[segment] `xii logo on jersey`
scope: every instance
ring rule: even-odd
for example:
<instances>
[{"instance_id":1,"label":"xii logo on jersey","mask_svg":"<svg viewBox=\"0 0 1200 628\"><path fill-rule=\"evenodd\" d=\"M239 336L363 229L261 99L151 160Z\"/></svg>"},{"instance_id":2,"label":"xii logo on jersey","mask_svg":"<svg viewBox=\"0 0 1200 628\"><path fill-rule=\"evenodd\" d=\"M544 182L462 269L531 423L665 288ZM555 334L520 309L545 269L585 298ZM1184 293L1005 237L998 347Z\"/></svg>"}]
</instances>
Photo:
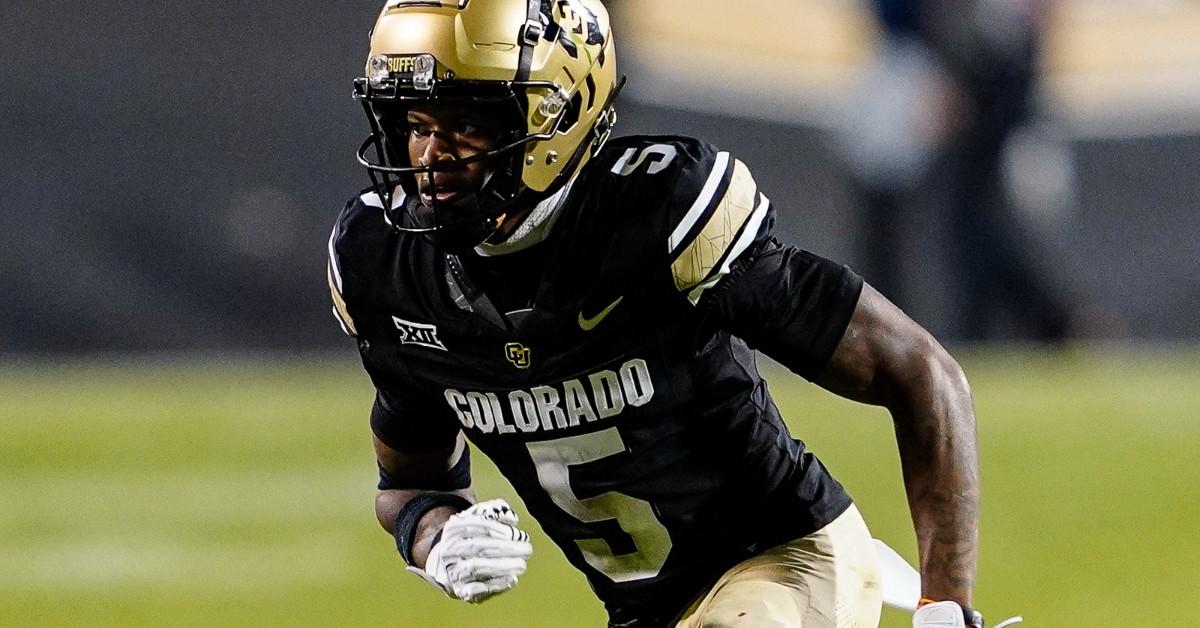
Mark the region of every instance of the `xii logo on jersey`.
<instances>
[{"instance_id":1,"label":"xii logo on jersey","mask_svg":"<svg viewBox=\"0 0 1200 628\"><path fill-rule=\"evenodd\" d=\"M445 351L449 351L438 337L436 325L416 323L393 316L392 319L396 328L400 333L400 344L411 344Z\"/></svg>"}]
</instances>

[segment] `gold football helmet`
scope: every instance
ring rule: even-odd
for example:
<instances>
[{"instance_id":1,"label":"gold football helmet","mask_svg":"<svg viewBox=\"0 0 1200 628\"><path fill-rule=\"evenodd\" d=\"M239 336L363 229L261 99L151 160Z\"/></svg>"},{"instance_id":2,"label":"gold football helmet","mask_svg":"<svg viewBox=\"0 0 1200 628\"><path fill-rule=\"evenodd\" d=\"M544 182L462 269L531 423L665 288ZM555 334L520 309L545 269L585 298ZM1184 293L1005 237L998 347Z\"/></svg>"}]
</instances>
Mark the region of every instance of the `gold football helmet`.
<instances>
[{"instance_id":1,"label":"gold football helmet","mask_svg":"<svg viewBox=\"0 0 1200 628\"><path fill-rule=\"evenodd\" d=\"M354 81L354 97L365 107L372 131L357 153L396 228L428 234L435 242L469 247L479 243L496 229L500 217L515 207L530 207L553 194L574 177L605 142L615 121L614 100L618 90L614 46L607 12L599 0L388 0L373 29L365 76ZM505 122L508 131L493 150L466 159L441 161L429 166L408 163L406 110L415 103L437 101L482 106ZM416 175L458 168L477 160L487 160L492 176L468 203L456 202L453 212L419 207L415 191Z\"/></svg>"}]
</instances>

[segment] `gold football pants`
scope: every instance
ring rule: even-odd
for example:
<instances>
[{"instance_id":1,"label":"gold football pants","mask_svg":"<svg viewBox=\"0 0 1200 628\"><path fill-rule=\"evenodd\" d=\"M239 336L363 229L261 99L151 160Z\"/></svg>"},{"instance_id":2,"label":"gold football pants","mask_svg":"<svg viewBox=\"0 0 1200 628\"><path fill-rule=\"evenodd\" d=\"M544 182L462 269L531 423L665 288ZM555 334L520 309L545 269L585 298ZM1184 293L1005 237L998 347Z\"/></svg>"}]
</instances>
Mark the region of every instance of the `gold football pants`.
<instances>
[{"instance_id":1,"label":"gold football pants","mask_svg":"<svg viewBox=\"0 0 1200 628\"><path fill-rule=\"evenodd\" d=\"M852 506L828 525L812 534L765 551L738 564L728 570L706 594L689 608L675 628L877 628L881 607L880 579L873 541L864 521L856 507Z\"/></svg>"}]
</instances>

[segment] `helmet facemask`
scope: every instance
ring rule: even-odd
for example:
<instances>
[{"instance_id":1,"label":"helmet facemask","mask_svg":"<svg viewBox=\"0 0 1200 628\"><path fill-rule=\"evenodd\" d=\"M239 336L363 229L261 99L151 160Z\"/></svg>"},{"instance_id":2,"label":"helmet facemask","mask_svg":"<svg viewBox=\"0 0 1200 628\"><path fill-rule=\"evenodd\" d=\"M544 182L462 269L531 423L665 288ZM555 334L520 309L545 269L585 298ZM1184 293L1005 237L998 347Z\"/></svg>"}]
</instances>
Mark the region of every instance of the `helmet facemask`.
<instances>
[{"instance_id":1,"label":"helmet facemask","mask_svg":"<svg viewBox=\"0 0 1200 628\"><path fill-rule=\"evenodd\" d=\"M468 97L449 90L431 97L384 100L362 99L373 132L360 151L359 159L367 168L375 191L384 203L388 220L398 230L422 234L440 247L456 250L468 249L482 241L496 229L500 220L521 192L519 170L522 143L518 141L521 113L512 94L476 94ZM499 129L489 150L461 159L449 157L431 164L412 163L409 150L410 126L407 116L412 108L423 103L482 110L487 118L496 122ZM479 162L486 171L483 182L450 201L439 200L438 181ZM373 158L366 155L373 149Z\"/></svg>"},{"instance_id":2,"label":"helmet facemask","mask_svg":"<svg viewBox=\"0 0 1200 628\"><path fill-rule=\"evenodd\" d=\"M400 231L419 233L442 248L459 251L470 249L494 233L502 219L517 206L530 207L551 194L540 194L527 189L522 183L521 174L527 144L552 137L563 124L574 122L570 112L561 112L556 125L545 134L524 135L527 95L514 92L512 84L448 82L435 88L430 94L387 97L360 97L371 126L371 134L360 148L357 158L367 169L374 190L383 202L389 222ZM467 158L442 160L428 165L410 163L408 140L411 129L407 119L410 108L426 103L481 109L502 128L492 149ZM477 189L450 202L439 202L435 173L454 172L482 160L488 171L484 184ZM524 90L558 90L553 83L525 81ZM419 179L428 181L426 190L419 190ZM422 200L422 191L431 198Z\"/></svg>"}]
</instances>

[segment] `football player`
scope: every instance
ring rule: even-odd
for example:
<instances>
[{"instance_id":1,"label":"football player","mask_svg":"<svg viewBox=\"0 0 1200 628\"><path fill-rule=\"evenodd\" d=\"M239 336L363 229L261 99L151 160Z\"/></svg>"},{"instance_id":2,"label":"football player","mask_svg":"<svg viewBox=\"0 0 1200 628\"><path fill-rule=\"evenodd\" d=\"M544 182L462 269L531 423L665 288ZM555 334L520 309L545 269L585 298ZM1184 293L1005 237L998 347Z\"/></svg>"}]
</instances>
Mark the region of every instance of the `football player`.
<instances>
[{"instance_id":1,"label":"football player","mask_svg":"<svg viewBox=\"0 0 1200 628\"><path fill-rule=\"evenodd\" d=\"M365 74L353 86L372 128L358 155L374 185L345 206L330 238L328 275L336 318L356 343L377 392L370 418L380 470L376 514L410 569L453 598L476 603L514 587L533 549L512 508L501 500L476 502L470 479L471 446L490 457L607 608L610 626L875 626L880 614L880 583L871 536L847 492L786 427L754 363L756 348L835 393L891 409L919 546L925 605L915 617L915 626L982 625L970 607L975 562L978 479L973 407L962 370L933 338L847 268L775 239L775 206L736 156L690 137L611 137L620 83L608 15L598 0L389 0L374 26Z\"/></svg>"}]
</instances>

